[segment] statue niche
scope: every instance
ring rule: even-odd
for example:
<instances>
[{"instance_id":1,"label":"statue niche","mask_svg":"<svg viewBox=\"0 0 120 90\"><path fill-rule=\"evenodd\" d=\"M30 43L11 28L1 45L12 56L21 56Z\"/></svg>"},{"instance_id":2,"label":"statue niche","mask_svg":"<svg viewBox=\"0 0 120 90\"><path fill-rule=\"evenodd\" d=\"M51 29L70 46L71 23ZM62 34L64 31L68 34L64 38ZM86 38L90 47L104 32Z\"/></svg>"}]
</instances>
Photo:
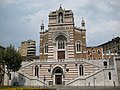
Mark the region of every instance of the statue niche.
<instances>
[{"instance_id":1,"label":"statue niche","mask_svg":"<svg viewBox=\"0 0 120 90\"><path fill-rule=\"evenodd\" d=\"M60 12L58 18L58 23L63 23L63 14L64 13Z\"/></svg>"}]
</instances>

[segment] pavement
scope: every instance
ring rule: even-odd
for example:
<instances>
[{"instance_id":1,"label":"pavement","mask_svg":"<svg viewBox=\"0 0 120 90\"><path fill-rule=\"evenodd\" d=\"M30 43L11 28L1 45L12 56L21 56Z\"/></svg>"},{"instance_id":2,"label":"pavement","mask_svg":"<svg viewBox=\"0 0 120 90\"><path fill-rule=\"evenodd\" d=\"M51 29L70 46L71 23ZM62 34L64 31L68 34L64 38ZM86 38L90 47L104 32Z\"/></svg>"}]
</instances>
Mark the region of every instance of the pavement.
<instances>
[{"instance_id":1,"label":"pavement","mask_svg":"<svg viewBox=\"0 0 120 90\"><path fill-rule=\"evenodd\" d=\"M120 90L120 87L99 87L101 86L92 87L78 86L50 86L50 88L53 88L57 90Z\"/></svg>"}]
</instances>

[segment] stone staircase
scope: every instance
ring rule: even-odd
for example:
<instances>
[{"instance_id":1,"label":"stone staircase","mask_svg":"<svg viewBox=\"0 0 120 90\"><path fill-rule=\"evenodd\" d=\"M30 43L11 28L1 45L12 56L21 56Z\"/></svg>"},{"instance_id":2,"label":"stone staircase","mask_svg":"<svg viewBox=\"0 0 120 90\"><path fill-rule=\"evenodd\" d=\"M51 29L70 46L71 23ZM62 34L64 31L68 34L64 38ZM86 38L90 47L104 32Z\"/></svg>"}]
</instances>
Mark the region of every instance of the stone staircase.
<instances>
[{"instance_id":1,"label":"stone staircase","mask_svg":"<svg viewBox=\"0 0 120 90\"><path fill-rule=\"evenodd\" d=\"M78 80L86 80L86 79L91 77L104 70L105 69L101 69L97 71L95 71L95 72L90 74L90 75L80 77L82 76L79 76L79 77L72 79L74 80L71 80L64 85L70 86L68 85Z\"/></svg>"}]
</instances>

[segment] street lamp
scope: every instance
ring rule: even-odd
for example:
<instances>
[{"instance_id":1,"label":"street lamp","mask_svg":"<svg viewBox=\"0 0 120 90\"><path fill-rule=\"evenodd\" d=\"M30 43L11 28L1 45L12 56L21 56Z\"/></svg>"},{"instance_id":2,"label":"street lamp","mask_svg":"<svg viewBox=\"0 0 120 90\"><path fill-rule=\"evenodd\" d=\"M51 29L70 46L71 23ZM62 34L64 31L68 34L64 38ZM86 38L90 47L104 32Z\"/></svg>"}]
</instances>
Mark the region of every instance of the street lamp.
<instances>
[{"instance_id":1,"label":"street lamp","mask_svg":"<svg viewBox=\"0 0 120 90\"><path fill-rule=\"evenodd\" d=\"M45 82L46 78L44 74L44 89L45 87Z\"/></svg>"},{"instance_id":2,"label":"street lamp","mask_svg":"<svg viewBox=\"0 0 120 90\"><path fill-rule=\"evenodd\" d=\"M38 87L39 75L37 75L37 87Z\"/></svg>"},{"instance_id":3,"label":"street lamp","mask_svg":"<svg viewBox=\"0 0 120 90\"><path fill-rule=\"evenodd\" d=\"M95 78L96 80L95 76L93 79L94 79L94 89L95 87Z\"/></svg>"}]
</instances>

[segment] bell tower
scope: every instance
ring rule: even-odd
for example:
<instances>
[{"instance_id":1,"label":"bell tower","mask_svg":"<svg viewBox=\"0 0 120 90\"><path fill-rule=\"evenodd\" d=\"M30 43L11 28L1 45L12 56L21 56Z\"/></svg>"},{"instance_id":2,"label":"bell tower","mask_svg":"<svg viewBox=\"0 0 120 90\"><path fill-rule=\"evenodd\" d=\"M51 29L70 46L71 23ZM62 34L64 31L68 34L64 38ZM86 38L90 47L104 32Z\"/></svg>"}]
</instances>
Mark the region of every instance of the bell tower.
<instances>
[{"instance_id":1,"label":"bell tower","mask_svg":"<svg viewBox=\"0 0 120 90\"><path fill-rule=\"evenodd\" d=\"M82 19L81 25L82 29L85 29L85 22L83 16Z\"/></svg>"}]
</instances>

